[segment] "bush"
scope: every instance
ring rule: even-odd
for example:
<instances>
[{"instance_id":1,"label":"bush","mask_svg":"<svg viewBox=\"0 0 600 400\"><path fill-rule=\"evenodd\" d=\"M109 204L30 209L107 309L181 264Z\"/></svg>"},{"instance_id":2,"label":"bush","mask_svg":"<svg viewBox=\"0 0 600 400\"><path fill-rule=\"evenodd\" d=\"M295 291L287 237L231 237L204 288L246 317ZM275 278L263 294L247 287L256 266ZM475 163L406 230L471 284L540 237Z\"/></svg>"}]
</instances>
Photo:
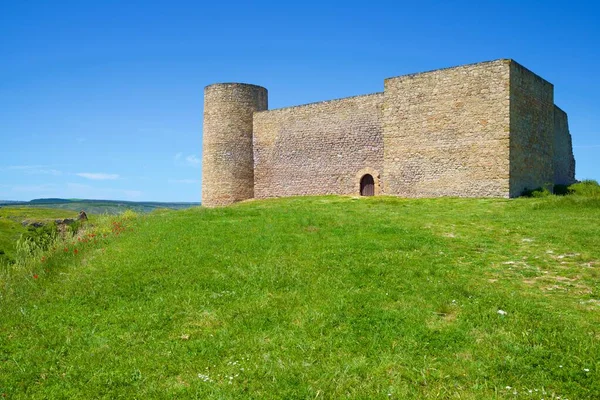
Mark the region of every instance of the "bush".
<instances>
[{"instance_id":1,"label":"bush","mask_svg":"<svg viewBox=\"0 0 600 400\"><path fill-rule=\"evenodd\" d=\"M531 190L527 189L526 187L521 196L528 197L540 198L545 197L552 195L552 194L547 188L543 188L542 187Z\"/></svg>"},{"instance_id":2,"label":"bush","mask_svg":"<svg viewBox=\"0 0 600 400\"><path fill-rule=\"evenodd\" d=\"M119 215L119 218L124 221L132 220L137 218L138 216L138 214L134 211L130 209L128 209Z\"/></svg>"},{"instance_id":3,"label":"bush","mask_svg":"<svg viewBox=\"0 0 600 400\"><path fill-rule=\"evenodd\" d=\"M555 195L561 195L561 196L570 194L569 187L568 185L558 184L556 185L554 185L553 191Z\"/></svg>"},{"instance_id":4,"label":"bush","mask_svg":"<svg viewBox=\"0 0 600 400\"><path fill-rule=\"evenodd\" d=\"M69 225L68 226L68 230L71 232L72 236L78 235L77 234L82 227L83 226L83 222L78 220L76 221L75 221Z\"/></svg>"},{"instance_id":5,"label":"bush","mask_svg":"<svg viewBox=\"0 0 600 400\"><path fill-rule=\"evenodd\" d=\"M573 194L582 196L595 197L600 197L600 185L597 181L593 180L584 180L571 185L567 188L569 194Z\"/></svg>"},{"instance_id":6,"label":"bush","mask_svg":"<svg viewBox=\"0 0 600 400\"><path fill-rule=\"evenodd\" d=\"M37 227L30 226L27 232L23 233L17 243L17 245L21 244L20 248L33 248L45 251L49 249L55 242L58 236L58 230L55 224L50 224L35 228ZM27 242L26 246L23 245Z\"/></svg>"},{"instance_id":7,"label":"bush","mask_svg":"<svg viewBox=\"0 0 600 400\"><path fill-rule=\"evenodd\" d=\"M569 185L556 184L553 188L553 193L546 188L552 186L548 184L544 187L540 187L532 190L527 188L523 191L522 196L527 197L539 198L551 196L553 194L562 196L567 195L575 195L583 197L596 198L600 198L600 184L594 180L585 180Z\"/></svg>"}]
</instances>

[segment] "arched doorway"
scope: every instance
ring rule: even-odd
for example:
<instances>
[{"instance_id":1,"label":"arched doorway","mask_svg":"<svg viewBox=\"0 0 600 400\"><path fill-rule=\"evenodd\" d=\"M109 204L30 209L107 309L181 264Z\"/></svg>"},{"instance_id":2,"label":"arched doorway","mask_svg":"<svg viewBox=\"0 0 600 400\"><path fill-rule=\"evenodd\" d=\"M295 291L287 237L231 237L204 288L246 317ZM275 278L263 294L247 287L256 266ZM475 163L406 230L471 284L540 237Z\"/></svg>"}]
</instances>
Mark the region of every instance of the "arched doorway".
<instances>
[{"instance_id":1,"label":"arched doorway","mask_svg":"<svg viewBox=\"0 0 600 400\"><path fill-rule=\"evenodd\" d=\"M360 183L360 195L363 196L373 196L375 191L374 179L372 175L368 174L366 174L361 178Z\"/></svg>"}]
</instances>

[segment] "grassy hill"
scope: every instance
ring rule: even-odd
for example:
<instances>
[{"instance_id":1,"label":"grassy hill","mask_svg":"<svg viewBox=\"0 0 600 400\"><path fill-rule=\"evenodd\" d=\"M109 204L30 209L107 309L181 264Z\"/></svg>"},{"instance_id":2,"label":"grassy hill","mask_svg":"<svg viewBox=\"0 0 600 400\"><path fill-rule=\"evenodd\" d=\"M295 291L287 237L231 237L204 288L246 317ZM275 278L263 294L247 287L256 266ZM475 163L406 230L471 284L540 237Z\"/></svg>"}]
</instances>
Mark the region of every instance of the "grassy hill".
<instances>
[{"instance_id":1,"label":"grassy hill","mask_svg":"<svg viewBox=\"0 0 600 400\"><path fill-rule=\"evenodd\" d=\"M0 293L0 392L11 398L207 398L306 399L349 398L363 399L452 398L600 399L600 197L550 197L525 199L424 199L320 197L248 202L221 209L194 208L180 211L161 211L134 218L119 217L22 268L3 271Z\"/></svg>"}]
</instances>

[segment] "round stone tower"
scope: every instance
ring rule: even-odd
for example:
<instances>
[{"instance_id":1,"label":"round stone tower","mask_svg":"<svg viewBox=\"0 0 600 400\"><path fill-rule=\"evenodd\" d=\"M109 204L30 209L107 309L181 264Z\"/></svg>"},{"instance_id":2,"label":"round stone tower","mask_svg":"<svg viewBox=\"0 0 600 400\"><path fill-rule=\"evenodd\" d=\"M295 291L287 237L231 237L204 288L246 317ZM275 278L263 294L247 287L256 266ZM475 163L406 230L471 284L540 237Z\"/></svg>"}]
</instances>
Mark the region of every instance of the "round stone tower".
<instances>
[{"instance_id":1,"label":"round stone tower","mask_svg":"<svg viewBox=\"0 0 600 400\"><path fill-rule=\"evenodd\" d=\"M265 88L255 85L236 83L222 83L206 86L204 93L204 111L202 173L202 205L209 207L225 205L254 197L253 129L253 112L267 110L268 106L267 92Z\"/></svg>"}]
</instances>

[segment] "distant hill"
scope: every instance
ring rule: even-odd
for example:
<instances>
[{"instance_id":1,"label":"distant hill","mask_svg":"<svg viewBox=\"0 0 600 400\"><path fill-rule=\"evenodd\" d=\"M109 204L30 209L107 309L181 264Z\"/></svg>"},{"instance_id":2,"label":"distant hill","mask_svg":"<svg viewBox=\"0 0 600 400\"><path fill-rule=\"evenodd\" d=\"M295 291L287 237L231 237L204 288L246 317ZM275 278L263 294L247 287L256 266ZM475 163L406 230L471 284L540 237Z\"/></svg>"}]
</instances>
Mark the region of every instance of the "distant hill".
<instances>
[{"instance_id":1,"label":"distant hill","mask_svg":"<svg viewBox=\"0 0 600 400\"><path fill-rule=\"evenodd\" d=\"M71 201L72 200L57 198L44 198L40 199L35 199L30 201L29 203L32 204L53 204L70 203Z\"/></svg>"},{"instance_id":2,"label":"distant hill","mask_svg":"<svg viewBox=\"0 0 600 400\"><path fill-rule=\"evenodd\" d=\"M189 202L139 202L115 200L70 199L52 198L47 198L43 199L36 199L29 201L8 201L0 200L0 207L5 206L19 206L36 207L53 208L77 211L82 210L92 214L117 214L127 210L132 210L138 212L144 213L152 211L156 209L181 209L198 206L201 203Z\"/></svg>"}]
</instances>

